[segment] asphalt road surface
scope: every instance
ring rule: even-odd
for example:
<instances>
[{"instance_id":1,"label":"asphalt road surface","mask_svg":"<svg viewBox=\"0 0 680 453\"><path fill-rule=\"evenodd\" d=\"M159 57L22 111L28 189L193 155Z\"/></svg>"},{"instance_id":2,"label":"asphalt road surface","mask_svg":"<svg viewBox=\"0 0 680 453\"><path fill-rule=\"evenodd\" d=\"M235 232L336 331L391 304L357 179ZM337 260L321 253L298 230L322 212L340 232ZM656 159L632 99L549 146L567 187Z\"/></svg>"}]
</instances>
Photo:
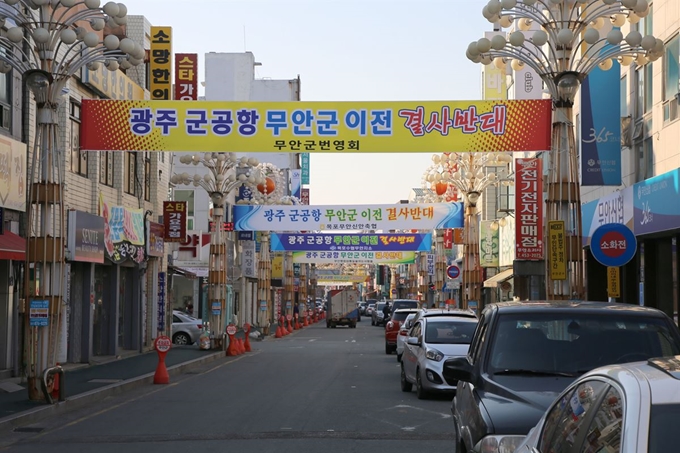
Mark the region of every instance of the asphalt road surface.
<instances>
[{"instance_id":1,"label":"asphalt road surface","mask_svg":"<svg viewBox=\"0 0 680 453\"><path fill-rule=\"evenodd\" d=\"M31 432L0 432L0 450L13 452L182 453L190 452L325 453L424 451L431 453L453 451L449 395L420 401L413 392L403 393L400 388L398 363L394 354L387 356L384 351L384 328L371 326L367 317L354 329L343 327L327 329L323 321L282 338L250 343L254 351L234 357L227 357L193 369L186 373L172 378L169 385L151 385L104 399L99 403L27 426Z\"/></svg>"}]
</instances>

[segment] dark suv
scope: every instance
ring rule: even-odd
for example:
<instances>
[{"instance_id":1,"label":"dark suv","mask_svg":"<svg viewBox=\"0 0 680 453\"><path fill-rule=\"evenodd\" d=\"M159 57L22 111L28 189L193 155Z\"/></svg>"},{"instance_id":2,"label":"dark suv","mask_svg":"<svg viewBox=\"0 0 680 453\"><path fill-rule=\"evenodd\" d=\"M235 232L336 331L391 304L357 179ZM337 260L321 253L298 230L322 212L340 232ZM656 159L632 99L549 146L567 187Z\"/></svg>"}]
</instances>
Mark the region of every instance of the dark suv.
<instances>
[{"instance_id":1,"label":"dark suv","mask_svg":"<svg viewBox=\"0 0 680 453\"><path fill-rule=\"evenodd\" d=\"M451 406L457 452L483 451L498 451L500 445L517 441L517 436L525 436L536 424L554 399L579 376L599 366L645 360L655 357L677 355L680 351L680 331L668 316L656 309L617 303L554 301L493 303L483 310L467 356L447 360L444 365L443 376L450 385L457 385L457 392Z\"/></svg>"}]
</instances>

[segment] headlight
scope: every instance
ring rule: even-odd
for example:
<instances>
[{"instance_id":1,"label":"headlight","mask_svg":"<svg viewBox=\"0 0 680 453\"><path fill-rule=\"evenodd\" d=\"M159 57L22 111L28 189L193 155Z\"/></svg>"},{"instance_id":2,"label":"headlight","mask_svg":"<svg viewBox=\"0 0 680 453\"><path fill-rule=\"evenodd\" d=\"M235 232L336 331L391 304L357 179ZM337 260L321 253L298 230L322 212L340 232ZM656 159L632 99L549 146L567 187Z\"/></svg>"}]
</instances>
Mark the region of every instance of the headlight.
<instances>
[{"instance_id":1,"label":"headlight","mask_svg":"<svg viewBox=\"0 0 680 453\"><path fill-rule=\"evenodd\" d=\"M426 358L435 361L439 361L443 360L444 356L445 355L441 352L433 348L431 348L427 350L426 354Z\"/></svg>"},{"instance_id":2,"label":"headlight","mask_svg":"<svg viewBox=\"0 0 680 453\"><path fill-rule=\"evenodd\" d=\"M526 436L510 435L493 435L484 437L474 448L472 451L482 453L513 453L521 444L524 440Z\"/></svg>"}]
</instances>

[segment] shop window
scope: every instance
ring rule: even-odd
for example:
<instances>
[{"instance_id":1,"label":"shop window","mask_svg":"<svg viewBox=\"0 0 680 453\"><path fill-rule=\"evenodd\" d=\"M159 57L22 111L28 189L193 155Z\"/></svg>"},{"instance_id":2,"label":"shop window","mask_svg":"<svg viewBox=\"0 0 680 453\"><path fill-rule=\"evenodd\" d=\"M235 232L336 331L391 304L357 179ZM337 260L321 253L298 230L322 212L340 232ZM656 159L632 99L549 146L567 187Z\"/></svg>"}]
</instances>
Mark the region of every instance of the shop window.
<instances>
[{"instance_id":1,"label":"shop window","mask_svg":"<svg viewBox=\"0 0 680 453\"><path fill-rule=\"evenodd\" d=\"M100 174L99 183L112 187L114 186L114 151L103 151L99 153L100 157Z\"/></svg>"},{"instance_id":2,"label":"shop window","mask_svg":"<svg viewBox=\"0 0 680 453\"><path fill-rule=\"evenodd\" d=\"M70 146L71 168L72 172L81 176L87 177L87 152L81 151L80 146L81 118L81 104L75 100L71 100L69 104L70 139Z\"/></svg>"},{"instance_id":3,"label":"shop window","mask_svg":"<svg viewBox=\"0 0 680 453\"><path fill-rule=\"evenodd\" d=\"M124 186L125 192L131 195L136 195L137 173L137 152L133 151L126 151L124 155L125 163L124 182Z\"/></svg>"},{"instance_id":4,"label":"shop window","mask_svg":"<svg viewBox=\"0 0 680 453\"><path fill-rule=\"evenodd\" d=\"M676 35L673 39L666 43L663 63L664 67L663 76L663 114L664 124L674 121L678 118L678 99L680 92L680 36Z\"/></svg>"}]
</instances>

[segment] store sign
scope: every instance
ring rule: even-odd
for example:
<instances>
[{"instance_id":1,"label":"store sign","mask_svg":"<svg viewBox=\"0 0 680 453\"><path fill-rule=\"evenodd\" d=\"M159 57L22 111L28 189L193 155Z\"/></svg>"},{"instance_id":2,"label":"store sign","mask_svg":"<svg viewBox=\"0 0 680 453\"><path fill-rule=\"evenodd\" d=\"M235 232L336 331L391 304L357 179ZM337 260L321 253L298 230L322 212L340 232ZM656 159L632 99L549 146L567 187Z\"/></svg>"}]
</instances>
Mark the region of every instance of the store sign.
<instances>
[{"instance_id":1,"label":"store sign","mask_svg":"<svg viewBox=\"0 0 680 453\"><path fill-rule=\"evenodd\" d=\"M153 222L148 222L147 235L147 256L162 257L164 256L164 237L165 229L164 225L159 223Z\"/></svg>"},{"instance_id":2,"label":"store sign","mask_svg":"<svg viewBox=\"0 0 680 453\"><path fill-rule=\"evenodd\" d=\"M151 26L150 63L149 70L151 99L167 101L172 99L172 94L171 90L173 82L172 77L172 28L167 26L159 27ZM108 128L112 126L116 122L105 122ZM162 119L157 117L156 122ZM165 116L159 112L160 117Z\"/></svg>"},{"instance_id":3,"label":"store sign","mask_svg":"<svg viewBox=\"0 0 680 453\"><path fill-rule=\"evenodd\" d=\"M452 249L453 245L454 238L454 234L453 232L454 230L449 228L444 230L443 239L443 245L445 250L449 250Z\"/></svg>"},{"instance_id":4,"label":"store sign","mask_svg":"<svg viewBox=\"0 0 680 453\"><path fill-rule=\"evenodd\" d=\"M308 188L303 188L301 189L301 193L300 200L302 205L309 205L310 203L310 189Z\"/></svg>"},{"instance_id":5,"label":"store sign","mask_svg":"<svg viewBox=\"0 0 680 453\"><path fill-rule=\"evenodd\" d=\"M158 272L158 283L157 306L157 331L161 331L165 330L165 309L166 301L165 303L166 290L165 286L166 280L166 272Z\"/></svg>"},{"instance_id":6,"label":"store sign","mask_svg":"<svg viewBox=\"0 0 680 453\"><path fill-rule=\"evenodd\" d=\"M389 264L411 264L415 262L416 252L347 252L343 251L337 252L332 252L298 251L293 253L293 262L298 263L329 264L374 264L378 263Z\"/></svg>"},{"instance_id":7,"label":"store sign","mask_svg":"<svg viewBox=\"0 0 680 453\"><path fill-rule=\"evenodd\" d=\"M198 100L198 54L179 53L175 55L175 87L174 100Z\"/></svg>"},{"instance_id":8,"label":"store sign","mask_svg":"<svg viewBox=\"0 0 680 453\"><path fill-rule=\"evenodd\" d=\"M98 263L104 263L105 253L105 218L82 211L70 210L68 213L68 243L67 245L72 261Z\"/></svg>"},{"instance_id":9,"label":"store sign","mask_svg":"<svg viewBox=\"0 0 680 453\"><path fill-rule=\"evenodd\" d=\"M299 199L301 198L301 169L292 169L289 174L290 179L291 195Z\"/></svg>"},{"instance_id":10,"label":"store sign","mask_svg":"<svg viewBox=\"0 0 680 453\"><path fill-rule=\"evenodd\" d=\"M480 236L479 240L480 254L480 267L499 267L499 258L500 244L499 229L492 228L493 221L489 220L480 222Z\"/></svg>"},{"instance_id":11,"label":"store sign","mask_svg":"<svg viewBox=\"0 0 680 453\"><path fill-rule=\"evenodd\" d=\"M187 234L187 201L163 201L163 217L165 233L164 236L165 242L180 242L184 240Z\"/></svg>"},{"instance_id":12,"label":"store sign","mask_svg":"<svg viewBox=\"0 0 680 453\"><path fill-rule=\"evenodd\" d=\"M303 231L356 230L424 230L463 227L463 203L436 203L434 204L402 205L361 205L335 206L331 205L302 207L298 205L234 205L233 210L235 231Z\"/></svg>"},{"instance_id":13,"label":"store sign","mask_svg":"<svg viewBox=\"0 0 680 453\"><path fill-rule=\"evenodd\" d=\"M301 179L301 184L310 184L310 153L300 153Z\"/></svg>"},{"instance_id":14,"label":"store sign","mask_svg":"<svg viewBox=\"0 0 680 453\"><path fill-rule=\"evenodd\" d=\"M27 196L26 192L27 184L27 172L26 168L27 156L27 145L19 141L8 138L4 136L0 136L0 207L25 212Z\"/></svg>"},{"instance_id":15,"label":"store sign","mask_svg":"<svg viewBox=\"0 0 680 453\"><path fill-rule=\"evenodd\" d=\"M405 152L434 153L444 152L543 151L551 149L552 100L444 101L321 102L203 101L168 101L170 81L170 42L161 42L152 34L151 76L152 101L82 100L81 148L88 151L121 150L184 152L257 152L384 153ZM100 118L117 118L117 121L101 122Z\"/></svg>"},{"instance_id":16,"label":"store sign","mask_svg":"<svg viewBox=\"0 0 680 453\"><path fill-rule=\"evenodd\" d=\"M648 234L680 228L680 169L676 169L661 175L656 176L634 185L632 192L634 209L634 231L636 235Z\"/></svg>"},{"instance_id":17,"label":"store sign","mask_svg":"<svg viewBox=\"0 0 680 453\"><path fill-rule=\"evenodd\" d=\"M565 221L548 221L548 244L549 250L548 257L549 275L551 280L567 280L567 274L566 243Z\"/></svg>"},{"instance_id":18,"label":"store sign","mask_svg":"<svg viewBox=\"0 0 680 453\"><path fill-rule=\"evenodd\" d=\"M144 209L132 209L121 206L110 206L105 202L102 194L100 192L100 214L105 219L104 232L104 244L107 255L111 261L118 264L130 259L136 263L142 263L145 258L144 213Z\"/></svg>"},{"instance_id":19,"label":"store sign","mask_svg":"<svg viewBox=\"0 0 680 453\"><path fill-rule=\"evenodd\" d=\"M583 245L584 246L590 245L590 240L594 232L599 226L610 223L619 223L624 224L633 230L634 218L633 186L618 190L610 194L588 203L582 205Z\"/></svg>"},{"instance_id":20,"label":"store sign","mask_svg":"<svg viewBox=\"0 0 680 453\"><path fill-rule=\"evenodd\" d=\"M49 322L49 300L30 300L29 317L29 325L32 327L44 327L48 326Z\"/></svg>"},{"instance_id":21,"label":"store sign","mask_svg":"<svg viewBox=\"0 0 680 453\"><path fill-rule=\"evenodd\" d=\"M434 276L435 274L435 255L430 253L429 253L427 254L426 255L426 261L427 271L429 276Z\"/></svg>"},{"instance_id":22,"label":"store sign","mask_svg":"<svg viewBox=\"0 0 680 453\"><path fill-rule=\"evenodd\" d=\"M543 260L543 213L542 162L540 158L515 159L515 188L516 244L516 260Z\"/></svg>"},{"instance_id":23,"label":"store sign","mask_svg":"<svg viewBox=\"0 0 680 453\"><path fill-rule=\"evenodd\" d=\"M257 278L257 257L255 251L255 241L242 241L241 244L242 249L241 260L241 265L244 278L245 277L253 278Z\"/></svg>"},{"instance_id":24,"label":"store sign","mask_svg":"<svg viewBox=\"0 0 680 453\"><path fill-rule=\"evenodd\" d=\"M270 251L430 251L432 246L432 234L404 234L392 233L384 234L336 233L309 233L290 234L272 233L270 237Z\"/></svg>"},{"instance_id":25,"label":"store sign","mask_svg":"<svg viewBox=\"0 0 680 453\"><path fill-rule=\"evenodd\" d=\"M82 83L91 88L103 97L114 100L143 100L145 96L144 89L125 74L122 70L110 71L101 63L96 70L91 70L83 66L81 79Z\"/></svg>"}]
</instances>

